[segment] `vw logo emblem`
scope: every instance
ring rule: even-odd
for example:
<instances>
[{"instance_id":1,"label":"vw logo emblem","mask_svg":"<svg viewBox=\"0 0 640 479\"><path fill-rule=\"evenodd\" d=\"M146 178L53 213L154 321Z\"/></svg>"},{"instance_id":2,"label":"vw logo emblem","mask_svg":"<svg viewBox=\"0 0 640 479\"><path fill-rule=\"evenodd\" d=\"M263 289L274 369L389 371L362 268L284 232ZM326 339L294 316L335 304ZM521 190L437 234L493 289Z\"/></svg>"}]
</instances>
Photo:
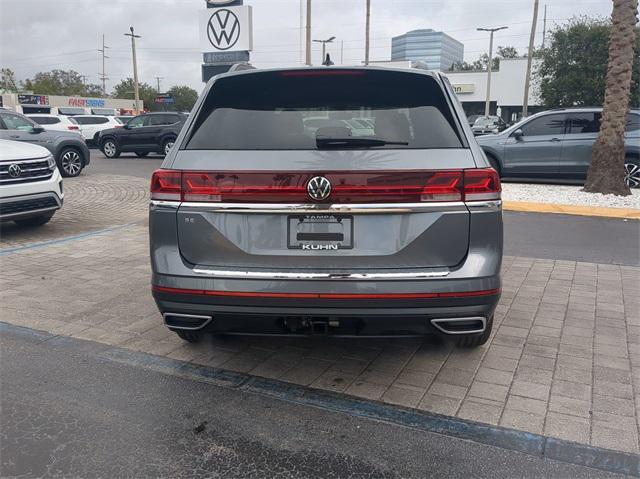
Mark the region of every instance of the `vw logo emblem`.
<instances>
[{"instance_id":1,"label":"vw logo emblem","mask_svg":"<svg viewBox=\"0 0 640 479\"><path fill-rule=\"evenodd\" d=\"M307 192L310 198L316 201L320 201L324 200L330 196L332 188L330 181L326 178L321 176L317 176L312 178L307 185Z\"/></svg>"},{"instance_id":2,"label":"vw logo emblem","mask_svg":"<svg viewBox=\"0 0 640 479\"><path fill-rule=\"evenodd\" d=\"M240 23L238 17L230 10L223 8L215 11L208 21L207 30L208 39L212 46L219 50L228 50L236 44L240 36Z\"/></svg>"},{"instance_id":3,"label":"vw logo emblem","mask_svg":"<svg viewBox=\"0 0 640 479\"><path fill-rule=\"evenodd\" d=\"M21 169L19 165L17 164L11 164L8 169L9 176L13 178L18 178L21 174Z\"/></svg>"}]
</instances>

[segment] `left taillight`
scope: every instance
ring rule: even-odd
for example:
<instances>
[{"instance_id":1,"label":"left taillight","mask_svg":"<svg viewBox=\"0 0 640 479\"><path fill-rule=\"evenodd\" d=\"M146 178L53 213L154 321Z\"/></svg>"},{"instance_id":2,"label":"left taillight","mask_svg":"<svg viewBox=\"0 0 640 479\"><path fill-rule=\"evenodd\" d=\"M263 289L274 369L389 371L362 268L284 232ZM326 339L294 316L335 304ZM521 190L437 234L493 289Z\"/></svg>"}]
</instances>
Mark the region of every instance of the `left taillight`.
<instances>
[{"instance_id":1,"label":"left taillight","mask_svg":"<svg viewBox=\"0 0 640 479\"><path fill-rule=\"evenodd\" d=\"M181 191L182 177L182 171L161 169L155 171L152 176L151 182L150 193L151 199L158 200L181 201L182 197Z\"/></svg>"}]
</instances>

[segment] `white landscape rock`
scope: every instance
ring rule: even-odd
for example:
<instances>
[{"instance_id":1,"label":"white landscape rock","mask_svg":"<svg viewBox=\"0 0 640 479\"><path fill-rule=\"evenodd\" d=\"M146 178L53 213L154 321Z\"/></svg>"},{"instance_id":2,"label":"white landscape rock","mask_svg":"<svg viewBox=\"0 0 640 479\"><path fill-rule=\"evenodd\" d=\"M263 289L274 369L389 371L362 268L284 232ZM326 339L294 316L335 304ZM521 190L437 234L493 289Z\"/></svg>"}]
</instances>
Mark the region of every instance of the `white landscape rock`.
<instances>
[{"instance_id":1,"label":"white landscape rock","mask_svg":"<svg viewBox=\"0 0 640 479\"><path fill-rule=\"evenodd\" d=\"M640 209L640 189L632 189L632 195L624 197L613 195L606 195L594 193L588 193L581 191L582 186L553 185L535 184L507 183L502 183L502 199L505 201L513 201L556 204L563 205Z\"/></svg>"}]
</instances>

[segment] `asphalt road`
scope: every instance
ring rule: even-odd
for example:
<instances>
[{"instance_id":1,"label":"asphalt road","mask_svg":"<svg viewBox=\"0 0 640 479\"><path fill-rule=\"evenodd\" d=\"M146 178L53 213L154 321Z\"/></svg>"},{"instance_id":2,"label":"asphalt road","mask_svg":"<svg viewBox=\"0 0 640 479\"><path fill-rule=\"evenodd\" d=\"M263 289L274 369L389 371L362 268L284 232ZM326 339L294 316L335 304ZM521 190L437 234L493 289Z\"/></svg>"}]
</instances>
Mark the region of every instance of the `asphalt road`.
<instances>
[{"instance_id":1,"label":"asphalt road","mask_svg":"<svg viewBox=\"0 0 640 479\"><path fill-rule=\"evenodd\" d=\"M610 264L640 265L640 222L617 219L551 214L504 212L505 238L505 254L519 256ZM92 150L92 162L83 174L88 175L103 173L107 174L126 175L149 179L152 172L161 166L162 158L156 155L140 159L130 152L117 159L107 159L97 150Z\"/></svg>"},{"instance_id":2,"label":"asphalt road","mask_svg":"<svg viewBox=\"0 0 640 479\"><path fill-rule=\"evenodd\" d=\"M596 478L619 477L599 471L459 439L287 402L272 398L101 359L89 353L92 343L70 340L63 343L47 342L34 336L5 332L0 339L2 357L0 401L0 476L5 477L252 477L307 478L349 477L462 478L567 477Z\"/></svg>"}]
</instances>

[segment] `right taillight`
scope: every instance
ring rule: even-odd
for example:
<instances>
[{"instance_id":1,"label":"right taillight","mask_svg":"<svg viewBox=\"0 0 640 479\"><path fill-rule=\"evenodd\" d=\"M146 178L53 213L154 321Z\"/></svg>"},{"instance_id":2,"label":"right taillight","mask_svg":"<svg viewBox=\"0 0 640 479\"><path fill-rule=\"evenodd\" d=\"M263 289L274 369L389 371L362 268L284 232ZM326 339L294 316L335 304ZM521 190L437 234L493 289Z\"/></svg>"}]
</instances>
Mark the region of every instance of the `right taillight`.
<instances>
[{"instance_id":1,"label":"right taillight","mask_svg":"<svg viewBox=\"0 0 640 479\"><path fill-rule=\"evenodd\" d=\"M181 201L182 197L181 191L182 175L181 171L160 169L154 172L152 176L150 189L151 199L158 200L164 200Z\"/></svg>"},{"instance_id":2,"label":"right taillight","mask_svg":"<svg viewBox=\"0 0 640 479\"><path fill-rule=\"evenodd\" d=\"M464 170L464 197L465 201L497 200L501 198L501 187L499 175L493 168L484 168L482 169L474 169Z\"/></svg>"}]
</instances>

